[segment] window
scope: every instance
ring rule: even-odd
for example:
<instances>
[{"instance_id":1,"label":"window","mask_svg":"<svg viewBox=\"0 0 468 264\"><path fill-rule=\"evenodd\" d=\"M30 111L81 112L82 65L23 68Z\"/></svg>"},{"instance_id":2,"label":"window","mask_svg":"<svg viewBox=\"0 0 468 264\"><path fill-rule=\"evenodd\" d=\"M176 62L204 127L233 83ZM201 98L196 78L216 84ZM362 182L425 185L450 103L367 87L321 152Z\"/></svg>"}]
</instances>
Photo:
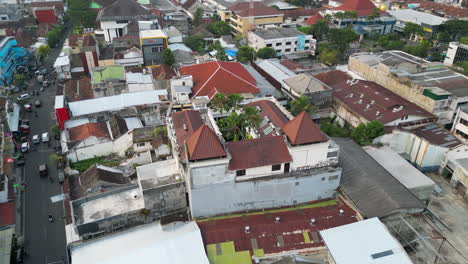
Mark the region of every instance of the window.
<instances>
[{"instance_id":1,"label":"window","mask_svg":"<svg viewBox=\"0 0 468 264\"><path fill-rule=\"evenodd\" d=\"M283 51L279 50L276 50L276 53L281 53Z\"/></svg>"},{"instance_id":2,"label":"window","mask_svg":"<svg viewBox=\"0 0 468 264\"><path fill-rule=\"evenodd\" d=\"M182 86L185 86L185 82L182 82Z\"/></svg>"},{"instance_id":3,"label":"window","mask_svg":"<svg viewBox=\"0 0 468 264\"><path fill-rule=\"evenodd\" d=\"M246 175L246 170L244 169L242 170L237 170L236 172L236 176L242 176Z\"/></svg>"},{"instance_id":4,"label":"window","mask_svg":"<svg viewBox=\"0 0 468 264\"><path fill-rule=\"evenodd\" d=\"M305 40L305 43L309 43L311 41L309 40Z\"/></svg>"},{"instance_id":5,"label":"window","mask_svg":"<svg viewBox=\"0 0 468 264\"><path fill-rule=\"evenodd\" d=\"M281 46L281 43L276 43L276 46Z\"/></svg>"},{"instance_id":6,"label":"window","mask_svg":"<svg viewBox=\"0 0 468 264\"><path fill-rule=\"evenodd\" d=\"M151 50L152 53L159 53L164 51L164 47L163 47L157 46L159 47L152 47Z\"/></svg>"},{"instance_id":7,"label":"window","mask_svg":"<svg viewBox=\"0 0 468 264\"><path fill-rule=\"evenodd\" d=\"M297 45L297 41L295 41L296 46Z\"/></svg>"},{"instance_id":8,"label":"window","mask_svg":"<svg viewBox=\"0 0 468 264\"><path fill-rule=\"evenodd\" d=\"M339 179L338 178L338 175L333 175L335 176L329 176L328 180L330 181L335 180Z\"/></svg>"},{"instance_id":9,"label":"window","mask_svg":"<svg viewBox=\"0 0 468 264\"><path fill-rule=\"evenodd\" d=\"M291 42L286 42L286 45L291 45Z\"/></svg>"},{"instance_id":10,"label":"window","mask_svg":"<svg viewBox=\"0 0 468 264\"><path fill-rule=\"evenodd\" d=\"M277 165L272 165L272 171L276 171L281 170L281 164L275 164Z\"/></svg>"},{"instance_id":11,"label":"window","mask_svg":"<svg viewBox=\"0 0 468 264\"><path fill-rule=\"evenodd\" d=\"M139 147L141 147L145 146L145 143L137 143L138 148Z\"/></svg>"},{"instance_id":12,"label":"window","mask_svg":"<svg viewBox=\"0 0 468 264\"><path fill-rule=\"evenodd\" d=\"M266 47L272 47L272 44L266 44Z\"/></svg>"},{"instance_id":13,"label":"window","mask_svg":"<svg viewBox=\"0 0 468 264\"><path fill-rule=\"evenodd\" d=\"M119 24L125 24L129 22L126 20L117 20L116 23Z\"/></svg>"},{"instance_id":14,"label":"window","mask_svg":"<svg viewBox=\"0 0 468 264\"><path fill-rule=\"evenodd\" d=\"M285 49L285 52L290 52L292 50L290 49Z\"/></svg>"}]
</instances>

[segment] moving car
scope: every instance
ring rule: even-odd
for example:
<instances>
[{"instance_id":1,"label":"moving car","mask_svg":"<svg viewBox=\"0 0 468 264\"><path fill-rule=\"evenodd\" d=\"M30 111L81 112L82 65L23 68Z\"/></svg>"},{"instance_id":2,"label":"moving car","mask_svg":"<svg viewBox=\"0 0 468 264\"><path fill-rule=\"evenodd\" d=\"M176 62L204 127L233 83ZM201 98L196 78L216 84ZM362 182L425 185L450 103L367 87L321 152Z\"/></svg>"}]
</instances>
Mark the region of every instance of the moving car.
<instances>
[{"instance_id":1,"label":"moving car","mask_svg":"<svg viewBox=\"0 0 468 264\"><path fill-rule=\"evenodd\" d=\"M49 141L50 140L48 132L44 132L46 133L42 133L42 142L45 143Z\"/></svg>"},{"instance_id":2,"label":"moving car","mask_svg":"<svg viewBox=\"0 0 468 264\"><path fill-rule=\"evenodd\" d=\"M48 168L46 164L41 164L38 169L39 171L39 175L42 176L47 176L48 174Z\"/></svg>"},{"instance_id":3,"label":"moving car","mask_svg":"<svg viewBox=\"0 0 468 264\"><path fill-rule=\"evenodd\" d=\"M36 100L34 103L35 106L37 107L41 107L41 101L40 100Z\"/></svg>"},{"instance_id":4,"label":"moving car","mask_svg":"<svg viewBox=\"0 0 468 264\"><path fill-rule=\"evenodd\" d=\"M23 144L22 142L21 148L21 152L24 153L25 153L29 151L29 149L30 146L28 142L24 142Z\"/></svg>"},{"instance_id":5,"label":"moving car","mask_svg":"<svg viewBox=\"0 0 468 264\"><path fill-rule=\"evenodd\" d=\"M29 98L31 96L29 94L25 93L26 94L22 94L19 96L17 98L18 101L24 100Z\"/></svg>"},{"instance_id":6,"label":"moving car","mask_svg":"<svg viewBox=\"0 0 468 264\"><path fill-rule=\"evenodd\" d=\"M31 112L32 110L32 106L30 104L26 104L25 103L24 108L26 112Z\"/></svg>"},{"instance_id":7,"label":"moving car","mask_svg":"<svg viewBox=\"0 0 468 264\"><path fill-rule=\"evenodd\" d=\"M14 157L15 163L15 164L17 167L22 166L26 165L25 164L25 160L23 155L21 154L20 154Z\"/></svg>"},{"instance_id":8,"label":"moving car","mask_svg":"<svg viewBox=\"0 0 468 264\"><path fill-rule=\"evenodd\" d=\"M32 139L33 144L39 144L40 142L40 140L39 135L34 135Z\"/></svg>"}]
</instances>

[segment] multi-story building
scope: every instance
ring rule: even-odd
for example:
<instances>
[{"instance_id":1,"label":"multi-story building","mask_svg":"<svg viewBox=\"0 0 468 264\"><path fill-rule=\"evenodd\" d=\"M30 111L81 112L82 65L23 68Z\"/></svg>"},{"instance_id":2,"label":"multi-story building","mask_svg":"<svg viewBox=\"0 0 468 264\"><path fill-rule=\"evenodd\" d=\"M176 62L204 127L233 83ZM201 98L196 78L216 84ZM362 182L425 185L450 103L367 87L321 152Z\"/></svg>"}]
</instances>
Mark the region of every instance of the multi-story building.
<instances>
[{"instance_id":1,"label":"multi-story building","mask_svg":"<svg viewBox=\"0 0 468 264\"><path fill-rule=\"evenodd\" d=\"M163 51L167 48L168 44L168 39L166 34L161 30L144 30L140 32L140 39L141 49L143 54L144 66L158 65L162 64L163 60Z\"/></svg>"},{"instance_id":2,"label":"multi-story building","mask_svg":"<svg viewBox=\"0 0 468 264\"><path fill-rule=\"evenodd\" d=\"M402 51L387 51L380 53L361 53L350 56L348 64L349 69L370 81L373 81L377 83L437 116L439 124L445 124L452 123L458 107L468 103L468 77L449 69L440 63L434 62L430 62Z\"/></svg>"},{"instance_id":3,"label":"multi-story building","mask_svg":"<svg viewBox=\"0 0 468 264\"><path fill-rule=\"evenodd\" d=\"M118 0L100 10L98 14L98 19L100 22L101 29L103 30L106 42L112 42L113 38L120 37L124 35L124 29L130 21L138 19L141 20L150 20L158 18L149 10L143 7L135 1L131 0Z\"/></svg>"},{"instance_id":4,"label":"multi-story building","mask_svg":"<svg viewBox=\"0 0 468 264\"><path fill-rule=\"evenodd\" d=\"M452 129L452 133L466 143L467 141L468 143L468 105L465 105L458 108L453 124Z\"/></svg>"},{"instance_id":5,"label":"multi-story building","mask_svg":"<svg viewBox=\"0 0 468 264\"><path fill-rule=\"evenodd\" d=\"M20 9L17 1L15 0L4 0L0 2L0 23L13 22L18 21L21 17Z\"/></svg>"},{"instance_id":6,"label":"multi-story building","mask_svg":"<svg viewBox=\"0 0 468 264\"><path fill-rule=\"evenodd\" d=\"M286 206L334 197L340 181L341 169L337 167L339 147L326 137L308 115L304 112L294 117L274 99L255 99L245 103L257 109L262 120L258 127L250 131L250 139L229 142L225 140L215 120L225 117L219 113L213 113L209 108L203 115L200 111L188 110L173 113L168 121L168 133L172 143L174 156L178 161L186 183L192 216L196 218L235 212ZM224 197L220 201L211 197Z\"/></svg>"},{"instance_id":7,"label":"multi-story building","mask_svg":"<svg viewBox=\"0 0 468 264\"><path fill-rule=\"evenodd\" d=\"M381 35L393 32L393 28L396 22L395 18L394 18L383 11L378 10L379 14L375 17L373 13L376 7L370 0L347 0L341 3L336 1L332 1L338 6L333 7L322 12L322 15L328 14L332 16L332 22L334 27L339 28L344 28L352 26L353 30L360 35ZM337 13L341 13L343 14L348 11L355 11L358 16L354 17L338 16Z\"/></svg>"},{"instance_id":8,"label":"multi-story building","mask_svg":"<svg viewBox=\"0 0 468 264\"><path fill-rule=\"evenodd\" d=\"M458 42L450 42L444 61L444 64L448 66L452 66L455 64L468 60L468 45Z\"/></svg>"},{"instance_id":9,"label":"multi-story building","mask_svg":"<svg viewBox=\"0 0 468 264\"><path fill-rule=\"evenodd\" d=\"M279 11L260 2L240 2L231 6L225 10L220 10L221 21L222 20L230 24L233 34L242 34L242 36L247 36L248 31L257 28L269 28L282 26L284 14Z\"/></svg>"},{"instance_id":10,"label":"multi-story building","mask_svg":"<svg viewBox=\"0 0 468 264\"><path fill-rule=\"evenodd\" d=\"M428 37L432 35L437 33L439 26L443 23L449 19L427 13L414 10L410 9L400 9L402 10L388 11L389 14L396 18L397 21L394 27L395 32L403 33L406 23L411 22L419 25L423 27L423 29Z\"/></svg>"},{"instance_id":11,"label":"multi-story building","mask_svg":"<svg viewBox=\"0 0 468 264\"><path fill-rule=\"evenodd\" d=\"M315 55L316 41L311 35L304 34L293 28L279 28L260 29L256 29L248 32L248 39L249 45L257 50L266 47L270 47L276 50L277 56L301 52Z\"/></svg>"},{"instance_id":12,"label":"multi-story building","mask_svg":"<svg viewBox=\"0 0 468 264\"><path fill-rule=\"evenodd\" d=\"M12 37L0 36L0 86L5 86L10 84L13 80L14 75L18 67L19 66L27 64L29 52L25 49L23 47L17 46L17 41Z\"/></svg>"}]
</instances>

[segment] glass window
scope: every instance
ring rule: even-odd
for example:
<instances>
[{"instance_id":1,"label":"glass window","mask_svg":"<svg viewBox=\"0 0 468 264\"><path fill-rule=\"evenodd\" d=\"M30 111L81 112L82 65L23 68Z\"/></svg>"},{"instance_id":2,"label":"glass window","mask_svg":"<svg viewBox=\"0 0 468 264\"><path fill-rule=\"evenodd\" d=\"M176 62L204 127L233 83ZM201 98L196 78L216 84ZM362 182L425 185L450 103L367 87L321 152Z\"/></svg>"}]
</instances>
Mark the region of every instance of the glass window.
<instances>
[{"instance_id":1,"label":"glass window","mask_svg":"<svg viewBox=\"0 0 468 264\"><path fill-rule=\"evenodd\" d=\"M246 175L246 170L245 169L243 170L237 170L236 172L236 176L242 176Z\"/></svg>"},{"instance_id":2,"label":"glass window","mask_svg":"<svg viewBox=\"0 0 468 264\"><path fill-rule=\"evenodd\" d=\"M281 164L275 164L277 165L272 165L272 171L276 171L281 170Z\"/></svg>"},{"instance_id":3,"label":"glass window","mask_svg":"<svg viewBox=\"0 0 468 264\"><path fill-rule=\"evenodd\" d=\"M290 49L285 49L285 52L290 52L292 50Z\"/></svg>"},{"instance_id":4,"label":"glass window","mask_svg":"<svg viewBox=\"0 0 468 264\"><path fill-rule=\"evenodd\" d=\"M266 44L266 47L272 47L272 44Z\"/></svg>"},{"instance_id":5,"label":"glass window","mask_svg":"<svg viewBox=\"0 0 468 264\"><path fill-rule=\"evenodd\" d=\"M281 46L281 43L276 43L276 46Z\"/></svg>"},{"instance_id":6,"label":"glass window","mask_svg":"<svg viewBox=\"0 0 468 264\"><path fill-rule=\"evenodd\" d=\"M291 42L286 42L286 45L291 45Z\"/></svg>"}]
</instances>

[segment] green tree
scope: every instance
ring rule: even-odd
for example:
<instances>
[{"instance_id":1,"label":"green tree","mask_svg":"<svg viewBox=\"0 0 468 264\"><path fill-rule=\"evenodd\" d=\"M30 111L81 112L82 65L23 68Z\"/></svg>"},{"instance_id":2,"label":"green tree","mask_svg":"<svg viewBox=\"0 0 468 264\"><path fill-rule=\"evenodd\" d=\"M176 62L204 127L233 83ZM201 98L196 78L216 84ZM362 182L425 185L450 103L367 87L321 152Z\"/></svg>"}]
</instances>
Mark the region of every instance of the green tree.
<instances>
[{"instance_id":1,"label":"green tree","mask_svg":"<svg viewBox=\"0 0 468 264\"><path fill-rule=\"evenodd\" d=\"M416 56L423 58L427 57L429 49L431 48L431 42L430 42L427 40L422 40L418 45L414 46L406 46L404 49L404 51L413 55Z\"/></svg>"},{"instance_id":2,"label":"green tree","mask_svg":"<svg viewBox=\"0 0 468 264\"><path fill-rule=\"evenodd\" d=\"M215 56L218 61L228 61L229 59L227 54L225 50L223 49L218 49L216 54Z\"/></svg>"},{"instance_id":3,"label":"green tree","mask_svg":"<svg viewBox=\"0 0 468 264\"><path fill-rule=\"evenodd\" d=\"M226 22L224 21L219 21L217 22L208 24L206 28L206 29L212 33L217 37L219 37L223 35L229 35L231 31L230 25Z\"/></svg>"},{"instance_id":4,"label":"green tree","mask_svg":"<svg viewBox=\"0 0 468 264\"><path fill-rule=\"evenodd\" d=\"M349 47L349 43L356 41L359 37L352 29L347 27L347 28L340 29L334 28L329 29L328 34L328 39L330 47L337 50L339 56L343 56L345 52Z\"/></svg>"},{"instance_id":5,"label":"green tree","mask_svg":"<svg viewBox=\"0 0 468 264\"><path fill-rule=\"evenodd\" d=\"M311 33L317 40L318 41L322 41L327 34L328 34L329 28L328 22L324 19L319 19L312 27Z\"/></svg>"},{"instance_id":6,"label":"green tree","mask_svg":"<svg viewBox=\"0 0 468 264\"><path fill-rule=\"evenodd\" d=\"M309 97L305 96L302 96L298 98L291 101L291 108L290 110L293 115L296 116L302 112L304 111L308 113L308 114L312 114L315 109L316 111L316 107L313 106L310 102L310 101Z\"/></svg>"},{"instance_id":7,"label":"green tree","mask_svg":"<svg viewBox=\"0 0 468 264\"><path fill-rule=\"evenodd\" d=\"M320 62L321 62L328 65L335 65L338 61L338 51L334 49L331 49L327 47L320 47L319 50L319 58Z\"/></svg>"},{"instance_id":8,"label":"green tree","mask_svg":"<svg viewBox=\"0 0 468 264\"><path fill-rule=\"evenodd\" d=\"M308 35L312 34L312 26L307 26L303 27L300 27L295 29L303 33Z\"/></svg>"},{"instance_id":9,"label":"green tree","mask_svg":"<svg viewBox=\"0 0 468 264\"><path fill-rule=\"evenodd\" d=\"M457 40L461 36L468 36L468 21L464 20L454 19L450 19L441 24L438 29L439 35L442 34L446 37L446 41Z\"/></svg>"},{"instance_id":10,"label":"green tree","mask_svg":"<svg viewBox=\"0 0 468 264\"><path fill-rule=\"evenodd\" d=\"M184 39L184 44L190 48L194 51L203 51L200 53L204 53L204 51L206 43L204 39L202 37L198 36L190 36Z\"/></svg>"},{"instance_id":11,"label":"green tree","mask_svg":"<svg viewBox=\"0 0 468 264\"><path fill-rule=\"evenodd\" d=\"M380 9L376 8L373 8L370 15L366 17L368 18L365 19L370 20L374 20L376 18L380 17L381 13Z\"/></svg>"},{"instance_id":12,"label":"green tree","mask_svg":"<svg viewBox=\"0 0 468 264\"><path fill-rule=\"evenodd\" d=\"M42 59L43 59L50 54L51 50L51 48L47 45L42 45L37 49L37 53L42 61Z\"/></svg>"},{"instance_id":13,"label":"green tree","mask_svg":"<svg viewBox=\"0 0 468 264\"><path fill-rule=\"evenodd\" d=\"M250 62L255 61L256 57L256 53L254 49L252 47L246 46L241 46L238 50L238 52L236 56L236 59L241 62L245 62L250 61Z\"/></svg>"},{"instance_id":14,"label":"green tree","mask_svg":"<svg viewBox=\"0 0 468 264\"><path fill-rule=\"evenodd\" d=\"M59 42L60 37L59 33L57 29L52 29L54 30L49 31L47 35L47 43L49 47L56 47Z\"/></svg>"},{"instance_id":15,"label":"green tree","mask_svg":"<svg viewBox=\"0 0 468 264\"><path fill-rule=\"evenodd\" d=\"M175 57L171 49L167 48L166 48L163 53L163 62L164 64L169 66L173 66L175 63L176 62Z\"/></svg>"},{"instance_id":16,"label":"green tree","mask_svg":"<svg viewBox=\"0 0 468 264\"><path fill-rule=\"evenodd\" d=\"M410 39L414 37L415 36L424 36L424 32L423 27L415 23L411 22L406 22L405 25L404 30L403 32L406 37Z\"/></svg>"},{"instance_id":17,"label":"green tree","mask_svg":"<svg viewBox=\"0 0 468 264\"><path fill-rule=\"evenodd\" d=\"M202 8L197 8L196 13L195 11L193 22L194 26L196 26L196 27L200 25L203 17L203 13L204 13Z\"/></svg>"},{"instance_id":18,"label":"green tree","mask_svg":"<svg viewBox=\"0 0 468 264\"><path fill-rule=\"evenodd\" d=\"M25 76L22 74L14 74L14 79L13 83L17 86L21 86L25 84Z\"/></svg>"},{"instance_id":19,"label":"green tree","mask_svg":"<svg viewBox=\"0 0 468 264\"><path fill-rule=\"evenodd\" d=\"M273 48L269 47L265 47L260 49L257 51L257 57L264 59L275 58L276 56L276 52Z\"/></svg>"},{"instance_id":20,"label":"green tree","mask_svg":"<svg viewBox=\"0 0 468 264\"><path fill-rule=\"evenodd\" d=\"M464 37L461 37L460 39L460 43L467 45L468 45L468 36Z\"/></svg>"},{"instance_id":21,"label":"green tree","mask_svg":"<svg viewBox=\"0 0 468 264\"><path fill-rule=\"evenodd\" d=\"M354 141L361 145L366 145L371 144L374 139L384 134L385 134L384 127L384 125L380 122L376 120L375 120L365 124L362 123L358 126L352 131L351 136L352 137Z\"/></svg>"},{"instance_id":22,"label":"green tree","mask_svg":"<svg viewBox=\"0 0 468 264\"><path fill-rule=\"evenodd\" d=\"M211 17L212 20L215 21L221 21L221 18L218 14L214 13Z\"/></svg>"},{"instance_id":23,"label":"green tree","mask_svg":"<svg viewBox=\"0 0 468 264\"><path fill-rule=\"evenodd\" d=\"M237 141L245 138L246 137L246 133L244 132L242 128L247 126L244 119L236 112L232 112L229 116L221 119L218 122L220 130L223 134L224 137L229 141Z\"/></svg>"},{"instance_id":24,"label":"green tree","mask_svg":"<svg viewBox=\"0 0 468 264\"><path fill-rule=\"evenodd\" d=\"M345 11L344 14L344 18L353 20L358 18L358 15L357 11Z\"/></svg>"},{"instance_id":25,"label":"green tree","mask_svg":"<svg viewBox=\"0 0 468 264\"><path fill-rule=\"evenodd\" d=\"M231 94L226 96L226 94L222 93L217 93L212 99L210 102L210 108L214 109L214 110L222 113L225 112L229 112L236 111L242 108L241 103L244 99L245 98L238 94Z\"/></svg>"}]
</instances>

